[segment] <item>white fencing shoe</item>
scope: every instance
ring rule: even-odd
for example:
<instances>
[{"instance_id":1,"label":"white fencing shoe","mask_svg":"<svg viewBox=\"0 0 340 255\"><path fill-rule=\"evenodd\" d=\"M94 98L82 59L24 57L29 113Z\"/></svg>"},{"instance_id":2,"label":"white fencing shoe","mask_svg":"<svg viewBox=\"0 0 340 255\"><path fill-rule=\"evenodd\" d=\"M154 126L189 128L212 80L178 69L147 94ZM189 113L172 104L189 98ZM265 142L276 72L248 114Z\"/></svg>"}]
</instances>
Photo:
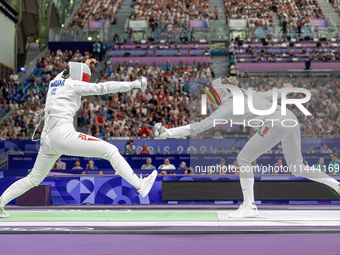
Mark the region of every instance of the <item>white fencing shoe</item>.
<instances>
[{"instance_id":1,"label":"white fencing shoe","mask_svg":"<svg viewBox=\"0 0 340 255\"><path fill-rule=\"evenodd\" d=\"M1 208L0 206L0 218L8 218L10 215L9 214L5 212L4 208ZM0 196L0 205L2 200Z\"/></svg>"},{"instance_id":2,"label":"white fencing shoe","mask_svg":"<svg viewBox=\"0 0 340 255\"><path fill-rule=\"evenodd\" d=\"M242 204L241 204L239 208L236 212L230 213L228 215L229 218L248 218L257 217L258 215L258 211L256 205L250 206L244 203Z\"/></svg>"},{"instance_id":3,"label":"white fencing shoe","mask_svg":"<svg viewBox=\"0 0 340 255\"><path fill-rule=\"evenodd\" d=\"M9 218L10 215L8 213L7 214L3 208L0 208L0 218Z\"/></svg>"},{"instance_id":4,"label":"white fencing shoe","mask_svg":"<svg viewBox=\"0 0 340 255\"><path fill-rule=\"evenodd\" d=\"M5 212L5 209L0 207L0 218L8 218L9 216L9 214ZM1 203L1 197L0 199L0 205Z\"/></svg>"},{"instance_id":5,"label":"white fencing shoe","mask_svg":"<svg viewBox=\"0 0 340 255\"><path fill-rule=\"evenodd\" d=\"M137 191L142 197L146 197L150 191L156 179L158 173L157 170L154 170L150 175L144 178L141 177L140 179L141 183L141 188L138 190Z\"/></svg>"},{"instance_id":6,"label":"white fencing shoe","mask_svg":"<svg viewBox=\"0 0 340 255\"><path fill-rule=\"evenodd\" d=\"M337 192L340 196L340 184L339 182L339 187Z\"/></svg>"}]
</instances>

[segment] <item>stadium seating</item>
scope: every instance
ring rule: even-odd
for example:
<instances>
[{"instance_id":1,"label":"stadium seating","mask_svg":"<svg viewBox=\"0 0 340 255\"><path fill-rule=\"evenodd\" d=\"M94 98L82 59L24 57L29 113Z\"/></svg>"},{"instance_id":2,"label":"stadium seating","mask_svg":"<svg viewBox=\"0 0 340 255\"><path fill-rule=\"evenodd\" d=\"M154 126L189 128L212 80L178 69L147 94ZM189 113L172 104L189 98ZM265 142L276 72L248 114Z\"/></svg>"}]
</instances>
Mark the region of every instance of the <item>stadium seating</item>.
<instances>
[{"instance_id":1,"label":"stadium seating","mask_svg":"<svg viewBox=\"0 0 340 255\"><path fill-rule=\"evenodd\" d=\"M84 1L79 8L69 25L71 27L73 26L84 27L87 22L92 21L106 20L110 22L110 23L114 23L116 18L116 14L118 11L121 4L122 0L91 0L87 1Z\"/></svg>"},{"instance_id":2,"label":"stadium seating","mask_svg":"<svg viewBox=\"0 0 340 255\"><path fill-rule=\"evenodd\" d=\"M209 43L182 43L178 37L175 43L163 42L159 44L145 41L122 44L108 44L101 58L106 63L99 76L99 81L116 80L133 80L142 75L147 77L151 85L155 92L143 94L136 91L122 95L112 95L99 98L89 98L84 101L84 107L78 119L79 126L87 129L87 133L108 139L114 137L138 137L144 135L152 138L152 133L143 126L120 117L124 113L132 116L139 115L139 121L152 125L154 121L163 121L170 126L178 126L188 122L189 114L189 107L184 103L186 96L190 91L187 81L192 80L207 81L213 79L214 73L210 65L211 56L228 56L230 52L226 49L210 49ZM253 31L253 38L235 42L234 53L239 72L273 72L292 69L303 70L308 59L312 58L311 68L315 69L325 69L340 70L339 65L333 63L339 61L340 45L335 39L330 42L320 41L316 38L301 42L292 34L290 39L271 38L273 27L273 16L278 15L281 25L285 18L287 10L292 10L294 14L288 21L288 29L297 34L309 33L309 24L304 15L296 14L296 6L301 12L310 10L309 16L320 18L323 14L316 1L310 1L315 7L306 7L302 10L297 1L292 1L290 6L286 3L256 0L249 4L245 1L224 0L227 19L247 18L249 29ZM26 112L21 128L30 134L37 119L28 113L43 108L49 81L62 70L68 61L84 62L92 52L93 42L51 42L49 51L38 60L36 70L21 85L10 81L11 90L1 109L1 113L5 114L14 108L17 113ZM180 6L180 1L171 2L161 1L156 2L152 1L147 2L133 1L131 20L141 20L158 13L154 33L159 37L170 34L179 35L182 29L187 30L189 19L203 19L210 20L212 16L208 9L210 1L200 1L197 8L192 4ZM84 1L72 21L71 26L82 26L89 21L104 19L112 23L122 1L107 0L103 1L91 0ZM169 99L178 101L172 113L168 112L163 119L161 113L164 109L164 103ZM29 138L18 129L14 132L6 133L2 139L17 139L20 135L22 140ZM265 78L253 84L261 90L270 89ZM14 130L15 119L5 123L5 131ZM313 128L304 133L311 136L315 133L327 134L327 130L313 132ZM108 111L105 106L114 104L115 113ZM310 78L300 81L304 87L308 86ZM171 81L174 86L164 86L159 83ZM97 110L101 116L99 123L94 117ZM267 37L264 48L266 52L261 52L263 48L262 38ZM299 28L295 26L298 16L301 23ZM168 15L162 13L164 9L170 10ZM142 110L136 107L135 103L142 106ZM337 118L332 117L333 122L339 122ZM334 79L331 84L337 84L338 80ZM250 46L252 52L246 52ZM263 59L257 59L260 53ZM315 100L320 94L314 94ZM257 11L257 16L251 13ZM312 113L317 115L319 110ZM28 130L24 127L28 123ZM104 131L107 127L111 131ZM154 102L152 98L158 98ZM124 105L125 109L118 105Z\"/></svg>"}]
</instances>

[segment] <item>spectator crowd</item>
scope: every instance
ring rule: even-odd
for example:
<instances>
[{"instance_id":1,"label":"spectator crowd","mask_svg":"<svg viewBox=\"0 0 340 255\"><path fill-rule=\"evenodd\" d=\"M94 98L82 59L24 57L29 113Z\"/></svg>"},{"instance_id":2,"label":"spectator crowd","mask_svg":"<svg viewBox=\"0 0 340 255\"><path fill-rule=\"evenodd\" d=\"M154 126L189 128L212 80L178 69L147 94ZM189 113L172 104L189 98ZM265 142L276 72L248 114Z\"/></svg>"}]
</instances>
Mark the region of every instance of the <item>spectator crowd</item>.
<instances>
[{"instance_id":1,"label":"spectator crowd","mask_svg":"<svg viewBox=\"0 0 340 255\"><path fill-rule=\"evenodd\" d=\"M184 27L188 27L190 20L197 19L206 19L209 21L210 17L217 18L213 14L214 12L209 11L210 2L207 0L196 0L192 1L186 0L176 0L172 1L160 0L140 1L134 0L132 5L133 9L131 16L131 20L147 20L151 28L163 27L169 32L174 32L178 29Z\"/></svg>"},{"instance_id":2,"label":"spectator crowd","mask_svg":"<svg viewBox=\"0 0 340 255\"><path fill-rule=\"evenodd\" d=\"M148 89L143 93L139 90L101 96L83 97L82 102L83 106L77 117L78 128L85 133L104 139L127 138L133 137L146 138L153 138L152 126L158 122L162 122L164 126L170 128L184 125L190 123L190 119L194 121L198 121L204 118L200 112L200 100L195 101L191 94L192 87L190 81L209 81L213 79L214 73L209 63L191 62L181 62L175 65L169 61L164 65L160 66L155 63L149 64L140 64L136 62L111 63L111 58L106 58L105 63L105 69L98 74L100 82L109 80L126 81L132 81L143 75L148 79ZM32 114L44 107L49 83L65 66L69 61L84 62L90 57L90 53L84 53L59 50L55 52L46 51L37 62L37 67L33 74L23 83L19 83L18 76L14 71L9 80L3 79L0 85L2 96L0 101L2 114L12 111L11 117L4 120L0 132L1 139L28 139L35 125L39 121L39 117ZM275 87L279 88L287 81L298 87L302 87L311 91L312 99L306 104L306 108L313 114L312 118L303 116L297 108L290 109L297 115L300 122L302 135L308 137L326 136L331 137L339 137L339 130L340 120L339 115L340 79L334 75L329 77L320 76L309 79L296 78L291 75L282 76L278 73L275 77L269 74L249 77L241 79L241 86L245 88L252 87L260 91L270 90ZM212 137L219 138L230 136L229 130L223 127L219 127L196 136L196 138ZM242 127L231 134L250 136L255 132L251 129ZM42 129L38 129L35 138L39 138ZM208 107L209 114L213 111L213 107ZM230 57L230 64L237 64ZM297 93L294 97L298 98L302 96ZM90 67L94 72L94 66Z\"/></svg>"},{"instance_id":3,"label":"spectator crowd","mask_svg":"<svg viewBox=\"0 0 340 255\"><path fill-rule=\"evenodd\" d=\"M340 0L322 0L325 1L329 1L329 3L333 5L334 10L340 15Z\"/></svg>"},{"instance_id":4,"label":"spectator crowd","mask_svg":"<svg viewBox=\"0 0 340 255\"><path fill-rule=\"evenodd\" d=\"M225 11L226 15L226 19L244 19L248 20L249 24L251 24L255 27L266 27L273 26L273 10L275 7L275 2L270 0L268 1L260 0L248 1L244 0L238 1L228 0L224 0Z\"/></svg>"},{"instance_id":5,"label":"spectator crowd","mask_svg":"<svg viewBox=\"0 0 340 255\"><path fill-rule=\"evenodd\" d=\"M243 19L247 20L248 25L251 35L260 38L270 36L274 31L274 22L273 15L277 14L282 34L291 38L298 37L310 37L312 24L311 24L310 19L322 19L326 18L319 4L316 0L268 0L270 1L262 0L248 1L244 0L240 1L224 0L225 10L227 20L230 19Z\"/></svg>"},{"instance_id":6,"label":"spectator crowd","mask_svg":"<svg viewBox=\"0 0 340 255\"><path fill-rule=\"evenodd\" d=\"M121 6L122 0L84 0L72 19L68 27L75 27L73 26L82 27L89 21L93 21L106 20L112 24L115 24L116 20L116 14Z\"/></svg>"},{"instance_id":7,"label":"spectator crowd","mask_svg":"<svg viewBox=\"0 0 340 255\"><path fill-rule=\"evenodd\" d=\"M340 48L338 44L336 43L325 42L316 47L316 43L312 44L300 43L296 46L290 43L288 39L283 40L280 38L274 42L272 38L269 42L267 42L262 47L260 43L255 44L249 43L246 48L241 46L236 48L234 43L230 41L228 46L233 48L229 49L230 54L235 54L238 59L244 61L257 61L259 62L270 61L274 62L279 60L282 61L308 61L312 62L329 61L340 61ZM230 61L235 61L235 57L236 56L232 57Z\"/></svg>"},{"instance_id":8,"label":"spectator crowd","mask_svg":"<svg viewBox=\"0 0 340 255\"><path fill-rule=\"evenodd\" d=\"M206 20L207 24L208 24L210 20L219 20L219 11L216 6L215 9L210 11L210 2L207 0L196 0L192 1L188 0L178 0L172 1L160 0L140 1L134 0L132 6L133 9L129 20L144 20L147 22L151 35L156 37L156 39L179 39L182 41L189 41L191 42L201 40L205 40L205 33L202 33L196 30L192 27L189 29L190 20ZM133 31L129 26L126 31L128 35L127 39L132 37Z\"/></svg>"}]
</instances>

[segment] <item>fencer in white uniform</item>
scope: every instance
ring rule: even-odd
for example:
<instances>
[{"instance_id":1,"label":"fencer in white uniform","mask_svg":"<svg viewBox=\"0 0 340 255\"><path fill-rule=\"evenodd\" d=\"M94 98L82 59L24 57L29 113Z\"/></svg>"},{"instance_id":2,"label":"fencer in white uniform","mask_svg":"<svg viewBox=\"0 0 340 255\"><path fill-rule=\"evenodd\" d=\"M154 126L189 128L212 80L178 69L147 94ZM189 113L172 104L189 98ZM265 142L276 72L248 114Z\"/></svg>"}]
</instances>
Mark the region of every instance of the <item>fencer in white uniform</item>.
<instances>
[{"instance_id":1,"label":"fencer in white uniform","mask_svg":"<svg viewBox=\"0 0 340 255\"><path fill-rule=\"evenodd\" d=\"M48 93L45 106L45 122L41 137L41 144L36 161L31 172L24 178L14 183L4 192L0 198L0 218L10 217L4 210L4 206L9 202L33 187L39 185L44 179L50 171L54 163L62 154L72 156L95 157L101 158L109 160L115 171L136 188L139 193L144 197L148 194L157 176L157 170L144 179L138 178L124 158L120 154L117 148L113 145L95 137L77 132L73 125L73 118L81 106L81 97L84 96L124 92L134 89L140 89L145 90L147 85L146 77L142 77L134 82L116 82L112 81L101 83L90 83L91 72L88 64L95 60L88 60L86 64L70 62L63 72L58 75L49 85Z\"/></svg>"},{"instance_id":2,"label":"fencer in white uniform","mask_svg":"<svg viewBox=\"0 0 340 255\"><path fill-rule=\"evenodd\" d=\"M157 123L154 128L155 135L164 138L178 138L197 134L214 127L214 120L227 120L234 123L248 123L249 120L262 120L264 124L259 128L257 133L249 140L239 154L237 160L240 167L240 180L244 201L237 211L229 214L229 217L256 217L258 214L257 208L254 202L254 175L251 169L251 163L261 155L268 151L281 141L284 155L289 169L294 175L312 180L330 186L340 194L339 182L329 176L323 172L316 169L311 169L303 165L303 158L301 152L301 142L300 129L297 118L292 112L287 109L287 115L281 115L281 107L277 106L275 112L267 116L255 115L249 110L247 100L244 100L244 115L233 115L233 95L226 89L216 88L217 93L222 97L222 104L213 114L201 121L180 127L169 129L164 128L161 123ZM260 92L253 91L253 105L256 110L267 110L271 108L272 104L272 91ZM238 82L236 78L220 78L212 82L212 86L223 83L230 84L238 87ZM295 120L297 125L293 127L284 127L281 122L288 119ZM248 96L248 92L242 89L245 98ZM252 126L260 125L262 123L257 123L252 122ZM285 87L292 87L292 84L285 84ZM293 124L286 123L286 126L293 126ZM278 97L280 97L280 90L278 90Z\"/></svg>"}]
</instances>

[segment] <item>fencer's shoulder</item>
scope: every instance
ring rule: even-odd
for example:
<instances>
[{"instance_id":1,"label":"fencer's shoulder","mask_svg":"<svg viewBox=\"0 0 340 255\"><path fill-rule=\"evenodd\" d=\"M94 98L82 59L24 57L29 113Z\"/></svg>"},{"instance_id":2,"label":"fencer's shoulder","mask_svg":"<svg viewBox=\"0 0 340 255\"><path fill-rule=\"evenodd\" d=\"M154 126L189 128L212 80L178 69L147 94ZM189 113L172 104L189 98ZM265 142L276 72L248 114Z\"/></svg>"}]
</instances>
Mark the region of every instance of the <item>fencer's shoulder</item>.
<instances>
[{"instance_id":1,"label":"fencer's shoulder","mask_svg":"<svg viewBox=\"0 0 340 255\"><path fill-rule=\"evenodd\" d=\"M65 79L60 78L56 78L54 79L50 82L49 87L61 87L65 86Z\"/></svg>"},{"instance_id":2,"label":"fencer's shoulder","mask_svg":"<svg viewBox=\"0 0 340 255\"><path fill-rule=\"evenodd\" d=\"M233 95L232 93L228 93L225 97L222 98L221 103L222 101L222 106L226 104L229 104L233 102Z\"/></svg>"},{"instance_id":3,"label":"fencer's shoulder","mask_svg":"<svg viewBox=\"0 0 340 255\"><path fill-rule=\"evenodd\" d=\"M65 80L66 85L68 86L72 86L77 85L77 83L78 81L71 79L73 78L69 78Z\"/></svg>"}]
</instances>

